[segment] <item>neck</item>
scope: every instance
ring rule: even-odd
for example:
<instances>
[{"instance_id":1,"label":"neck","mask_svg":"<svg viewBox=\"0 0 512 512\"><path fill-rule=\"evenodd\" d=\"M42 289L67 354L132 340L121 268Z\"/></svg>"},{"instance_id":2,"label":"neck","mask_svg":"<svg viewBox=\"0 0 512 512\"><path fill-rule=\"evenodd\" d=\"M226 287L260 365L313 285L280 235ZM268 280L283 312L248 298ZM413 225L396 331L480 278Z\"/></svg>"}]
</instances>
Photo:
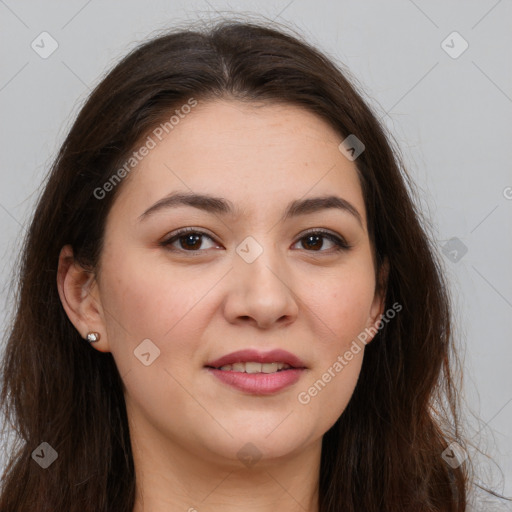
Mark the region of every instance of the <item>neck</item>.
<instances>
[{"instance_id":1,"label":"neck","mask_svg":"<svg viewBox=\"0 0 512 512\"><path fill-rule=\"evenodd\" d=\"M248 467L238 460L224 459L217 454L195 453L168 440L163 441L155 435L132 436L132 446L136 478L136 498L133 512L167 512L172 511L195 512L240 512L271 512L278 510L285 512L318 512L318 490L321 448L321 439L305 448L299 453L275 460L261 459Z\"/></svg>"}]
</instances>

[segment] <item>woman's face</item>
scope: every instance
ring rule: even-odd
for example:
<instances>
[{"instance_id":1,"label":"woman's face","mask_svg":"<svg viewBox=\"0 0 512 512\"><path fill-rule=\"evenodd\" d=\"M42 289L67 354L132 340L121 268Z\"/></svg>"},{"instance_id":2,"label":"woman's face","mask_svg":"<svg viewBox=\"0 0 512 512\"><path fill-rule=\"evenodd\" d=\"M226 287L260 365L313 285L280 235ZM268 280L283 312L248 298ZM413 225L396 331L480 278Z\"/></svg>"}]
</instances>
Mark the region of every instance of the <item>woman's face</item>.
<instances>
[{"instance_id":1,"label":"woman's face","mask_svg":"<svg viewBox=\"0 0 512 512\"><path fill-rule=\"evenodd\" d=\"M263 106L232 101L200 103L160 141L153 135L155 144L121 186L107 220L101 266L95 290L103 324L102 340L93 346L112 353L124 383L130 426L140 439L147 436L204 459L234 461L247 451L266 459L296 454L318 442L346 408L359 376L364 350L360 351L338 371L332 369L362 331L378 322L382 309L381 297L375 293L374 265L366 225L366 212L355 165L337 149L342 139L322 120L299 107L270 104ZM178 201L161 202L174 194L214 196L218 200L196 201L195 206ZM310 200L334 195L353 207L356 213ZM254 350L253 354L229 357L233 352ZM182 228L193 228L193 233L174 236ZM351 246L347 249L336 246L337 237ZM222 370L210 368L231 363L242 363ZM295 368L276 371L287 360ZM287 351L268 357L264 356L274 350ZM320 379L316 393L308 390ZM323 375L331 369L329 382Z\"/></svg>"}]
</instances>

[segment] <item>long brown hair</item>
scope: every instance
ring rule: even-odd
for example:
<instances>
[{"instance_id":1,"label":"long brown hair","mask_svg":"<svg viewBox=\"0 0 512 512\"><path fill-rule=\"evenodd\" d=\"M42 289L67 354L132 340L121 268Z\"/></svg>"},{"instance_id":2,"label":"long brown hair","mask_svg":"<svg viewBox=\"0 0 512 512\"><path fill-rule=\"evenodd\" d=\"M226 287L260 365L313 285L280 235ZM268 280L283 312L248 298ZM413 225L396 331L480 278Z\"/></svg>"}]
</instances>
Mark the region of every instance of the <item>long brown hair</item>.
<instances>
[{"instance_id":1,"label":"long brown hair","mask_svg":"<svg viewBox=\"0 0 512 512\"><path fill-rule=\"evenodd\" d=\"M135 489L135 477L122 382L111 354L94 350L80 336L63 311L56 285L58 258L62 246L71 244L76 259L94 273L101 255L105 219L122 183L98 198L98 190L118 172L138 144L175 109L193 97L200 102L222 97L245 101L278 101L307 108L325 120L344 138L354 134L366 148L356 161L364 197L377 274L386 258L389 263L385 310L397 301L404 309L381 329L366 350L360 377L347 409L323 438L318 509L323 512L465 511L471 473L469 461L453 469L441 456L452 440L465 447L459 420L459 383L454 381L457 359L452 340L450 299L438 257L412 195L413 187L396 150L376 118L349 79L350 74L299 37L269 25L227 19L206 30L175 29L140 45L110 71L88 98L66 138L51 169L26 235L18 268L15 312L4 352L1 399L6 426L14 431L16 441L2 480L0 511L133 512ZM34 455L45 441L58 456L47 470L35 462Z\"/></svg>"}]
</instances>

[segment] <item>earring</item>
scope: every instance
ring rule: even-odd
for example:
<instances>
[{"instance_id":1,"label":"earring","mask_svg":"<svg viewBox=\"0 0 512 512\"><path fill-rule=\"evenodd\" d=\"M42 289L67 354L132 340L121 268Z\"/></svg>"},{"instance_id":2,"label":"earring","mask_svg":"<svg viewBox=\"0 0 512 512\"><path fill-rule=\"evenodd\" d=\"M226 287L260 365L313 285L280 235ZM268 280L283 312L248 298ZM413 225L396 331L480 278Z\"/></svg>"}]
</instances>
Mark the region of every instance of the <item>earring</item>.
<instances>
[{"instance_id":1,"label":"earring","mask_svg":"<svg viewBox=\"0 0 512 512\"><path fill-rule=\"evenodd\" d=\"M99 341L100 337L100 333L94 332L89 332L87 335L87 340L90 344L91 343Z\"/></svg>"}]
</instances>

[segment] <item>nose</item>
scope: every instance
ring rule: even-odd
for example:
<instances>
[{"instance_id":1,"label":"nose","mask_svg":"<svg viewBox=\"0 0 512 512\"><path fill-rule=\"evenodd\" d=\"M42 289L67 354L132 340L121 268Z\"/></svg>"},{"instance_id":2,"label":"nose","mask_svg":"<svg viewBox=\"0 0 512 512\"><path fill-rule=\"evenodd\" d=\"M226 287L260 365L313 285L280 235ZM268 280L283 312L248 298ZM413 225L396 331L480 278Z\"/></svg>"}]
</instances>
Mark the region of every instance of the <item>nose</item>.
<instances>
[{"instance_id":1,"label":"nose","mask_svg":"<svg viewBox=\"0 0 512 512\"><path fill-rule=\"evenodd\" d=\"M290 283L290 272L286 270L284 263L278 261L276 257L270 257L269 251L265 250L254 262L248 263L237 255L235 257L224 307L224 315L229 322L235 324L251 323L257 328L266 329L288 325L296 319L298 312L297 296L293 289L293 283Z\"/></svg>"}]
</instances>

